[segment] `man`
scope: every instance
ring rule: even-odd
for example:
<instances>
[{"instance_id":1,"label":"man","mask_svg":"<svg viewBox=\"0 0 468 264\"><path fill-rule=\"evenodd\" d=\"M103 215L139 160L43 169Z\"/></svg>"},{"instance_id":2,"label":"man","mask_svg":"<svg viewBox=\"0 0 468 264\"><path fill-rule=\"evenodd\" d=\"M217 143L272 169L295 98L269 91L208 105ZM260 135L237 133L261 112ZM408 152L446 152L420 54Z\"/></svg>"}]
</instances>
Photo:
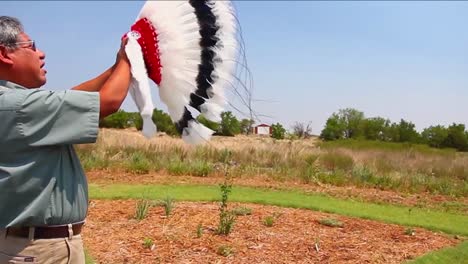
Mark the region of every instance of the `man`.
<instances>
[{"instance_id":1,"label":"man","mask_svg":"<svg viewBox=\"0 0 468 264\"><path fill-rule=\"evenodd\" d=\"M34 89L42 86L46 83L45 54L36 47L36 43L24 32L22 25L16 18L1 16L0 21L0 263L84 263L83 245L80 235L87 211L88 199L88 190L85 176L72 144L91 143L96 142L99 120L117 111L126 97L131 77L129 62L125 54L123 41L114 65L99 76L67 91L56 92Z\"/></svg>"}]
</instances>

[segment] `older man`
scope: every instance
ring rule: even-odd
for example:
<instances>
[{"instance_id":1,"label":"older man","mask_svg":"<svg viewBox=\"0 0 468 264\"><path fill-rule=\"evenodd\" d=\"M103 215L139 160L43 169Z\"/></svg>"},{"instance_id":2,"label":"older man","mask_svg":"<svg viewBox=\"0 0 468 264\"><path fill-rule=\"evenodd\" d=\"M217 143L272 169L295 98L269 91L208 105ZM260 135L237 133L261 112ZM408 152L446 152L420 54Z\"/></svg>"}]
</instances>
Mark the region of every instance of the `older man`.
<instances>
[{"instance_id":1,"label":"older man","mask_svg":"<svg viewBox=\"0 0 468 264\"><path fill-rule=\"evenodd\" d=\"M45 53L36 47L36 43L24 32L22 25L16 18L1 16L0 21L0 263L84 263L83 245L80 234L87 213L88 190L85 176L72 144L89 143L96 142L99 119L107 116L117 111L126 97L131 77L130 66L122 45L118 53L115 64L99 76L67 91L48 91L36 89L46 84Z\"/></svg>"}]
</instances>

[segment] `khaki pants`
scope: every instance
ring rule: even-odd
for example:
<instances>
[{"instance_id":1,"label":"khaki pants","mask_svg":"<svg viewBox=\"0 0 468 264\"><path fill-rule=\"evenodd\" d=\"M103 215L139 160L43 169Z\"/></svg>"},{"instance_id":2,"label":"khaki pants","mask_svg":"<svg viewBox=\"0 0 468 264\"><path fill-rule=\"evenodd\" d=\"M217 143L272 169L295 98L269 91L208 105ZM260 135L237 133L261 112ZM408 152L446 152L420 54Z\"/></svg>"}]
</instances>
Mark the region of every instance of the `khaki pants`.
<instances>
[{"instance_id":1,"label":"khaki pants","mask_svg":"<svg viewBox=\"0 0 468 264\"><path fill-rule=\"evenodd\" d=\"M4 230L0 230L0 264L17 264L21 263L28 264L85 264L85 259L81 235L77 235L65 238L43 239L31 240L27 238L23 238L11 236L7 236Z\"/></svg>"}]
</instances>

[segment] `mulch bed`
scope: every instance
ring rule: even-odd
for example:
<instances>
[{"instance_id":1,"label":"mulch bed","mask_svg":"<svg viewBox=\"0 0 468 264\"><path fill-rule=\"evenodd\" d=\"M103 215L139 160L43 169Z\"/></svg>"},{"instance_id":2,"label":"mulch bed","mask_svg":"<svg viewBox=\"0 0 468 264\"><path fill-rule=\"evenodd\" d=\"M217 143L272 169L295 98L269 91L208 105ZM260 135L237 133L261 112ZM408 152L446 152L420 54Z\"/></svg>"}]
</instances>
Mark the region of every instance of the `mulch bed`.
<instances>
[{"instance_id":1,"label":"mulch bed","mask_svg":"<svg viewBox=\"0 0 468 264\"><path fill-rule=\"evenodd\" d=\"M414 227L414 235L408 234L406 227L374 221L306 210L247 204L229 203L230 209L240 206L251 208L252 215L238 216L231 234L225 236L216 234L219 218L218 203L205 203L177 202L170 216L166 218L163 207L155 206L150 208L148 216L140 222L134 218L137 200L91 200L89 213L83 236L86 248L97 263L400 263L440 248L454 245L460 242L450 236ZM320 219L333 218L342 222L344 227L330 227L319 223ZM264 219L269 216L273 216L275 220L273 226L267 227L264 223ZM154 246L144 247L144 240L153 240ZM198 238L197 231L200 224L202 233Z\"/></svg>"}]
</instances>

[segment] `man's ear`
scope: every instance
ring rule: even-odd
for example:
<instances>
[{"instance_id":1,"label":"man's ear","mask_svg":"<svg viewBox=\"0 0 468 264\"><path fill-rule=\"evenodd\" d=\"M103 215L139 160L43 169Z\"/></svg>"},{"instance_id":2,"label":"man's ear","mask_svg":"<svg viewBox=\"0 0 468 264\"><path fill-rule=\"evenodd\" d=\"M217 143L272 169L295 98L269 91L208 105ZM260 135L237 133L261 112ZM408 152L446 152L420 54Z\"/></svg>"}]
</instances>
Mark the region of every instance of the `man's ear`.
<instances>
[{"instance_id":1,"label":"man's ear","mask_svg":"<svg viewBox=\"0 0 468 264\"><path fill-rule=\"evenodd\" d=\"M0 46L0 62L4 64L12 65L13 63L13 61L11 57L11 52L6 47Z\"/></svg>"}]
</instances>

